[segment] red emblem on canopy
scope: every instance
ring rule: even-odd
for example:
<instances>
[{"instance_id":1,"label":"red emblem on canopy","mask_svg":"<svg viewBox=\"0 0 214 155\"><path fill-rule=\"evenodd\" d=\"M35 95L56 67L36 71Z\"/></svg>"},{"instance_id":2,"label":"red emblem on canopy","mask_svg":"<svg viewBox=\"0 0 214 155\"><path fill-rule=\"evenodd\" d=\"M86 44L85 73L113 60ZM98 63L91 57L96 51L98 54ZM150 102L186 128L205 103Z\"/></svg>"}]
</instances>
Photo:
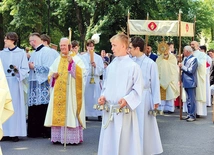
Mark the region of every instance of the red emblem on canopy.
<instances>
[{"instance_id":1,"label":"red emblem on canopy","mask_svg":"<svg viewBox=\"0 0 214 155\"><path fill-rule=\"evenodd\" d=\"M189 26L190 25L186 24L186 32L190 31L189 30Z\"/></svg>"},{"instance_id":2,"label":"red emblem on canopy","mask_svg":"<svg viewBox=\"0 0 214 155\"><path fill-rule=\"evenodd\" d=\"M156 23L152 22L151 21L148 25L148 28L152 31L154 31L157 27Z\"/></svg>"}]
</instances>

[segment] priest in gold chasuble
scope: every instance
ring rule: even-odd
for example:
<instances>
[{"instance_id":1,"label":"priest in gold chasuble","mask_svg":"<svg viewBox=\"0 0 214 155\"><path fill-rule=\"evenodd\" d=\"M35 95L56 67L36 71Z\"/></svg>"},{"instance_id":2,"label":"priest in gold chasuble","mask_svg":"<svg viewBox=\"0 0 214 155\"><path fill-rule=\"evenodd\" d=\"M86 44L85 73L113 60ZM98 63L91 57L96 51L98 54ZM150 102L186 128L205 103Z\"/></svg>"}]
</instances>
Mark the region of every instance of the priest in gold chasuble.
<instances>
[{"instance_id":1,"label":"priest in gold chasuble","mask_svg":"<svg viewBox=\"0 0 214 155\"><path fill-rule=\"evenodd\" d=\"M174 112L175 108L174 107L174 101L179 95L179 87L178 83L179 75L179 69L177 64L177 60L175 56L171 53L170 46L174 46L174 44L170 43L168 43L168 46L165 42L161 42L158 47L159 53L161 53L161 54L157 59L156 61L158 68L160 83L161 103L161 105L159 105L159 110L163 110L162 111L171 113Z\"/></svg>"},{"instance_id":2,"label":"priest in gold chasuble","mask_svg":"<svg viewBox=\"0 0 214 155\"><path fill-rule=\"evenodd\" d=\"M62 38L60 41L60 47L61 53L59 57L53 63L50 68L49 77L49 81L51 86L50 91L50 101L48 107L44 126L51 127L51 140L53 143L60 142L58 143L77 144L83 142L83 129L86 128L85 117L84 91L84 85L83 76L85 71L85 67L83 62L80 57L73 52L69 53L69 47L68 49L69 41L67 38ZM66 130L66 139L65 141L64 136Z\"/></svg>"}]
</instances>

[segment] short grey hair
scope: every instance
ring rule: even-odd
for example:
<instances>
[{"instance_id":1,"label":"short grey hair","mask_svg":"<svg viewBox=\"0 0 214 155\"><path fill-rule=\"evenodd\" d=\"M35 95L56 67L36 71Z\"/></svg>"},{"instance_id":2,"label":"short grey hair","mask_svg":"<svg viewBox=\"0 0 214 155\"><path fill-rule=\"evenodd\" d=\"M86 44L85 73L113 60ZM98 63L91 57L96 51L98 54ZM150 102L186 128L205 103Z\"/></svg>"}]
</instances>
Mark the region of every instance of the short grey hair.
<instances>
[{"instance_id":1,"label":"short grey hair","mask_svg":"<svg viewBox=\"0 0 214 155\"><path fill-rule=\"evenodd\" d=\"M60 43L62 40L66 40L69 41L69 39L65 37L63 37L60 39Z\"/></svg>"},{"instance_id":2,"label":"short grey hair","mask_svg":"<svg viewBox=\"0 0 214 155\"><path fill-rule=\"evenodd\" d=\"M189 52L193 52L193 50L191 46L185 46L184 49L185 50Z\"/></svg>"}]
</instances>

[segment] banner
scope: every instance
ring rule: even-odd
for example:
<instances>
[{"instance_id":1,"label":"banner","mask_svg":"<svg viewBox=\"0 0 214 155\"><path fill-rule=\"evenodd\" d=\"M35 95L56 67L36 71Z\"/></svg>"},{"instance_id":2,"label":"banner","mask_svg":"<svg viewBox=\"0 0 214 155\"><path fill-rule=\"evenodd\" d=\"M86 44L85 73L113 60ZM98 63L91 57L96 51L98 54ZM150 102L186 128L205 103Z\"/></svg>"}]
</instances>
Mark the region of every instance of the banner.
<instances>
[{"instance_id":1,"label":"banner","mask_svg":"<svg viewBox=\"0 0 214 155\"><path fill-rule=\"evenodd\" d=\"M185 22L181 22L181 36L188 37L193 37L194 35L194 24L192 23Z\"/></svg>"},{"instance_id":2,"label":"banner","mask_svg":"<svg viewBox=\"0 0 214 155\"><path fill-rule=\"evenodd\" d=\"M153 36L151 35L160 36L179 36L179 21L177 20L178 21L156 20L130 20L128 21L129 25L130 33L132 35L148 35ZM181 20L181 36L186 37L193 37L194 35L194 25L193 23L183 22Z\"/></svg>"},{"instance_id":3,"label":"banner","mask_svg":"<svg viewBox=\"0 0 214 155\"><path fill-rule=\"evenodd\" d=\"M129 25L130 33L132 35L144 35L167 36L177 36L179 35L179 31L178 28L179 22L177 20L175 21L154 20L130 20L128 21Z\"/></svg>"}]
</instances>

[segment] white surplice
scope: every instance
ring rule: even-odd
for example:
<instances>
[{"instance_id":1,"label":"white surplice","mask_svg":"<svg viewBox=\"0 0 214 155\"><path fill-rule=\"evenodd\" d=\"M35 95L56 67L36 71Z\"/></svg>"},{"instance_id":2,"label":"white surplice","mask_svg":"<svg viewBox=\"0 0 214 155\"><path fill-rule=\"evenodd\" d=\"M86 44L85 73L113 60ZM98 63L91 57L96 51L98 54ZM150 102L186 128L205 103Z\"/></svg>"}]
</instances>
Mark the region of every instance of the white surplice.
<instances>
[{"instance_id":1,"label":"white surplice","mask_svg":"<svg viewBox=\"0 0 214 155\"><path fill-rule=\"evenodd\" d=\"M107 68L106 76L103 87L102 94L110 105L118 105L118 101L122 98L126 100L130 109L131 109L129 114L119 113L120 114L113 113L113 120L109 122L107 128L101 127L101 130L99 142L98 155L140 155L142 154L141 150L139 130L138 120L136 110L137 106L138 107L142 100L143 87L142 76L140 68L127 54L126 56L116 57ZM106 124L109 119L109 112L103 111L103 117L102 124Z\"/></svg>"},{"instance_id":2,"label":"white surplice","mask_svg":"<svg viewBox=\"0 0 214 155\"><path fill-rule=\"evenodd\" d=\"M151 59L144 54L140 57L134 59L134 60L140 67L142 72L144 88L143 90L143 94L142 103L137 107L137 111L140 130L141 144L143 151L143 155L148 155L159 154L163 152L162 144L161 141L158 127L156 117L152 116L154 115L149 115L148 112L150 110L154 110L154 104L159 104L161 103L160 94L160 87L158 69L156 63Z\"/></svg>"},{"instance_id":3,"label":"white surplice","mask_svg":"<svg viewBox=\"0 0 214 155\"><path fill-rule=\"evenodd\" d=\"M196 96L196 103L197 115L207 116L207 112L206 97L206 60L207 58L205 53L198 50L195 50L193 54L197 59L198 63L197 74L197 79Z\"/></svg>"},{"instance_id":4,"label":"white surplice","mask_svg":"<svg viewBox=\"0 0 214 155\"><path fill-rule=\"evenodd\" d=\"M26 54L26 52L18 47L17 47L12 50L10 50L7 48L0 52L0 56L4 70L7 80L11 95L12 99L12 102L14 110L14 115L8 119L8 121L3 124L4 136L8 136L12 137L17 136L26 136L26 124L25 109L24 94L23 85L22 81L27 77L29 69L28 62ZM10 65L14 65L18 69L18 73L14 75L13 77L14 73L13 69L10 69Z\"/></svg>"},{"instance_id":5,"label":"white surplice","mask_svg":"<svg viewBox=\"0 0 214 155\"><path fill-rule=\"evenodd\" d=\"M93 105L96 104L101 92L100 80L100 76L103 74L104 66L102 58L98 54L94 53L94 61L96 65L96 68L94 68L94 78L95 84L90 84L90 80L92 76L92 70L90 62L90 55L88 52L84 54L81 57L83 60L88 71L87 72L86 82L85 87L85 100L86 116L89 117L94 117L101 116L102 114L102 112L93 109Z\"/></svg>"}]
</instances>

